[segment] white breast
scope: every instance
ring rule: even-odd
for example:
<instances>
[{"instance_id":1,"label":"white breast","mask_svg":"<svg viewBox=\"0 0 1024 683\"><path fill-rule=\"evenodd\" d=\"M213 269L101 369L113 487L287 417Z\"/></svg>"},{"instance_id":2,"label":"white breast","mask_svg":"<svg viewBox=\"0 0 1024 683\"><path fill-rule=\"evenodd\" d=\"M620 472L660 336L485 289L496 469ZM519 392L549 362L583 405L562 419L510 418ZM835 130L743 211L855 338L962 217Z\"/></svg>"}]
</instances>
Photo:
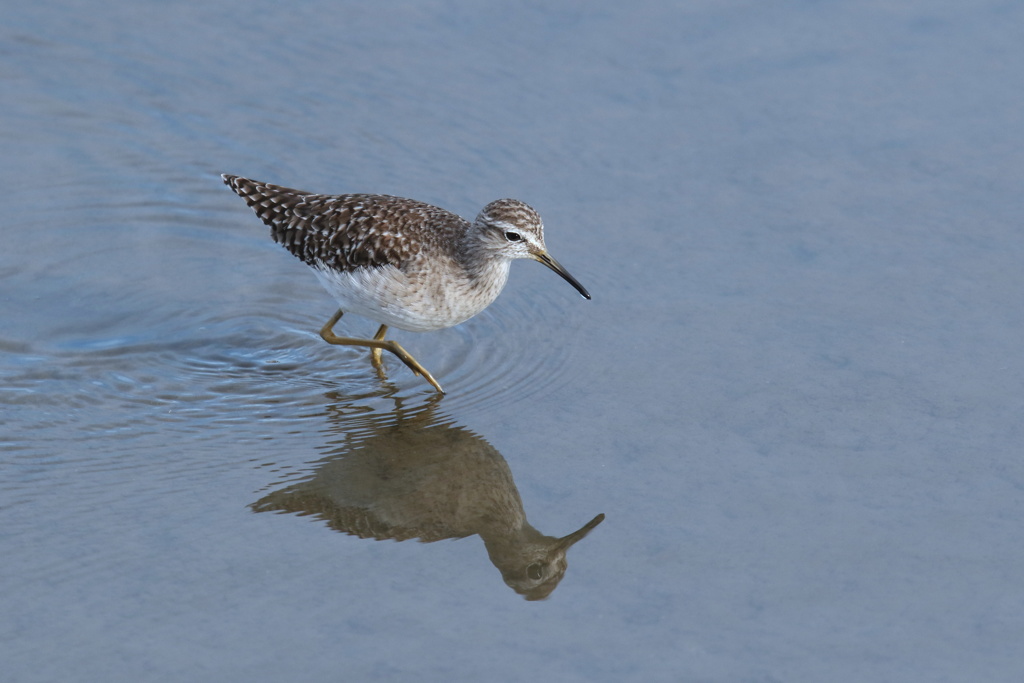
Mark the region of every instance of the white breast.
<instances>
[{"instance_id":1,"label":"white breast","mask_svg":"<svg viewBox=\"0 0 1024 683\"><path fill-rule=\"evenodd\" d=\"M399 329L419 332L436 330L456 325L478 314L497 298L506 283L510 261L499 261L488 265L491 271L482 277L471 278L461 271L448 270L442 278L436 273L420 271L408 274L393 266L374 268L360 268L350 272L340 272L327 268L313 268L320 282L337 301L342 311L356 314Z\"/></svg>"}]
</instances>

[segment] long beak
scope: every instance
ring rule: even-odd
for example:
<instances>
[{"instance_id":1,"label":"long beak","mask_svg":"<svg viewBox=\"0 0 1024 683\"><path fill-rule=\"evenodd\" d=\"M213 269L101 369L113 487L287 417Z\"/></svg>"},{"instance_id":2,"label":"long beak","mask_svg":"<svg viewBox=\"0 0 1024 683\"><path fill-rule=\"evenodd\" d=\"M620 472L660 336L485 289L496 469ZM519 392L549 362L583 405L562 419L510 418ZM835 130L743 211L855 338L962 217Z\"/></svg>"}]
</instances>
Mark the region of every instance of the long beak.
<instances>
[{"instance_id":1,"label":"long beak","mask_svg":"<svg viewBox=\"0 0 1024 683\"><path fill-rule=\"evenodd\" d=\"M582 539L592 530L604 520L605 516L602 512L594 518L580 529L564 537L557 540L556 547L561 550L566 550L574 544Z\"/></svg>"},{"instance_id":2,"label":"long beak","mask_svg":"<svg viewBox=\"0 0 1024 683\"><path fill-rule=\"evenodd\" d=\"M551 269L558 274L573 286L585 299L590 300L591 296L587 291L567 270L545 251L538 254L533 255L533 258Z\"/></svg>"}]
</instances>

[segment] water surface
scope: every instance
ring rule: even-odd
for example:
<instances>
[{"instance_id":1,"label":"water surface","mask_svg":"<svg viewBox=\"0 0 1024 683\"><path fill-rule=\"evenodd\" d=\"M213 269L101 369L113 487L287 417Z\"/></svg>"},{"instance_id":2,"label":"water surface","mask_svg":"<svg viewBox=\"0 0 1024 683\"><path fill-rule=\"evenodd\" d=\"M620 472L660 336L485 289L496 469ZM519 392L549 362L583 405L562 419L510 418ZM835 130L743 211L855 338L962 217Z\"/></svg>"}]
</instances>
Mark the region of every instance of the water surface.
<instances>
[{"instance_id":1,"label":"water surface","mask_svg":"<svg viewBox=\"0 0 1024 683\"><path fill-rule=\"evenodd\" d=\"M724 2L485 6L464 1L395 6L354 3L137 3L112 0L84 7L47 1L7 9L0 31L0 176L7 191L0 260L0 657L11 680L719 680L724 681L1019 680L1024 671L1022 396L1024 257L1021 130L1024 10L1003 2L781 3ZM441 381L443 399L393 358L379 379L363 350L324 345L316 332L335 309L310 272L274 243L252 213L219 181L223 171L320 192L381 192L432 202L471 218L489 200L517 196L541 211L551 252L593 293L590 303L544 267L516 262L506 293L484 313L454 330L395 336ZM602 514L606 517L560 561L517 563ZM515 581L551 570L558 580L546 600L524 601ZM345 333L371 335L375 323L346 316Z\"/></svg>"}]
</instances>

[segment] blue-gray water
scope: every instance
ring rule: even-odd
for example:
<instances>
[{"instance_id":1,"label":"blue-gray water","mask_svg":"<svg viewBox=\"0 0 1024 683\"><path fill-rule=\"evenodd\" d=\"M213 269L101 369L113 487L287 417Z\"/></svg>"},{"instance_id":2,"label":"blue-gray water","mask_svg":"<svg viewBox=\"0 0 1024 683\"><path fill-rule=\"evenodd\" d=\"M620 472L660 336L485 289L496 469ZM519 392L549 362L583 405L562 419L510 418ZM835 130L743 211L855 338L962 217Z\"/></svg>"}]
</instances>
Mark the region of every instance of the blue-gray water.
<instances>
[{"instance_id":1,"label":"blue-gray water","mask_svg":"<svg viewBox=\"0 0 1024 683\"><path fill-rule=\"evenodd\" d=\"M0 656L5 681L549 680L570 681L1017 681L1024 677L1024 191L1024 5L1001 1L586 3L135 2L62 3L44 0L5 7L0 22L0 171L5 197L0 237ZM520 197L542 212L552 253L594 294L590 303L537 263L515 263L507 292L480 317L446 332L395 335L449 390L443 399L392 358L381 382L363 350L328 346L316 334L334 307L307 268L271 241L264 226L217 178L224 171L320 192L381 192L429 201L470 217L492 198ZM528 602L506 586L478 535L432 543L376 541L341 532L356 512L268 505L314 482L333 481L332 506L378 491L374 516L393 514L396 490L441 491L448 471L463 474L471 503L492 485L544 535L564 536L602 512L607 519L569 551L566 576L546 602ZM373 334L373 322L346 318L345 332ZM471 527L435 523L435 536L459 535ZM467 524L494 520L470 509Z\"/></svg>"}]
</instances>

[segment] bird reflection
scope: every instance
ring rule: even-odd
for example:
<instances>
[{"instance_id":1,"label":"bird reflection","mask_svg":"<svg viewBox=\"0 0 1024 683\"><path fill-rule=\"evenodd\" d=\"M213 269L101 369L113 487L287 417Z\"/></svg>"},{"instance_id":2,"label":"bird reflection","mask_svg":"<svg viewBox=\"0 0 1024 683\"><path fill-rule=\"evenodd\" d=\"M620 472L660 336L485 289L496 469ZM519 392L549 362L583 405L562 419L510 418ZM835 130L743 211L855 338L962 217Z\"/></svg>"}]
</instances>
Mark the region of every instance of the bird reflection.
<instances>
[{"instance_id":1,"label":"bird reflection","mask_svg":"<svg viewBox=\"0 0 1024 683\"><path fill-rule=\"evenodd\" d=\"M359 427L348 434L359 433L318 463L313 478L268 494L251 506L257 512L276 511L319 516L333 529L362 538L402 541L412 539L428 542L480 535L492 563L499 569L506 584L530 601L547 598L566 574L566 551L605 519L601 513L575 532L562 537L545 536L528 523L511 471L502 455L481 437L435 413L435 401L426 406L410 412L399 409L379 416L347 418ZM346 417L337 410L332 419L339 431L346 434Z\"/></svg>"}]
</instances>

